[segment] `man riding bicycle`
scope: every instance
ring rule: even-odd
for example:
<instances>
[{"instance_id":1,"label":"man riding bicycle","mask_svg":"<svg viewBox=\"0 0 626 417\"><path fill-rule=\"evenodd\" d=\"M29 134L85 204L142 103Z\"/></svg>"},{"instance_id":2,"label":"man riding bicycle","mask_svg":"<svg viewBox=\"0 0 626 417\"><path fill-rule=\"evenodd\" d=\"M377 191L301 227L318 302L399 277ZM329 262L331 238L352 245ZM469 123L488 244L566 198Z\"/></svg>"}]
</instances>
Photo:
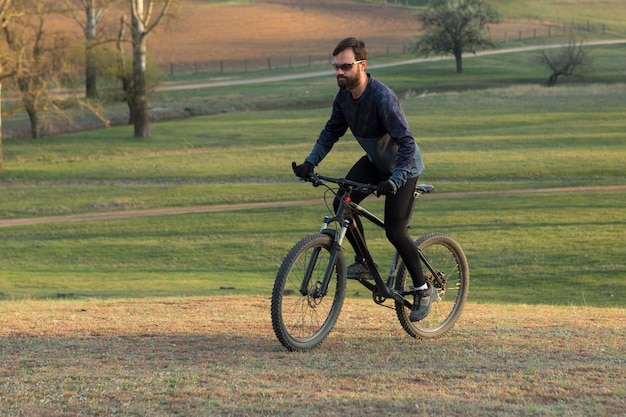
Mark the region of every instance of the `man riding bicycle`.
<instances>
[{"instance_id":1,"label":"man riding bicycle","mask_svg":"<svg viewBox=\"0 0 626 417\"><path fill-rule=\"evenodd\" d=\"M331 150L333 146L349 129L366 153L348 172L346 179L364 183L377 184L377 195L386 195L384 218L386 236L399 253L411 276L417 295L410 316L410 321L420 321L429 314L432 302L437 299L437 290L426 282L421 266L417 247L408 232L409 220L413 204L415 187L419 176L425 169L419 148L411 132L397 96L389 87L371 77L367 71L367 50L363 41L353 38L346 38L338 43L333 53L333 61L339 90L335 98L331 116L303 164L293 166L295 176L306 178ZM352 234L348 232L347 237L355 251L355 263L347 268L347 278L368 279L370 272ZM357 204L370 194L362 192L353 192L351 198ZM334 204L336 211L339 199L342 194L340 189ZM357 226L362 233L364 227L357 216Z\"/></svg>"}]
</instances>

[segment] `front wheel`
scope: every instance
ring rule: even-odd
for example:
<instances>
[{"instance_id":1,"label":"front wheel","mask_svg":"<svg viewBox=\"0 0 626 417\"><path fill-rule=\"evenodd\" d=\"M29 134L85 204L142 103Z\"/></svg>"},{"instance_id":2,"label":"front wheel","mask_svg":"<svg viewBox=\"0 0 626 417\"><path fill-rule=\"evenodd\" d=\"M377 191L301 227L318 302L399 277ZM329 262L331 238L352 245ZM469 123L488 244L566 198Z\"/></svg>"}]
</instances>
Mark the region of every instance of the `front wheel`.
<instances>
[{"instance_id":1,"label":"front wheel","mask_svg":"<svg viewBox=\"0 0 626 417\"><path fill-rule=\"evenodd\" d=\"M322 284L327 269L331 263L334 241L332 234L321 233L308 236L299 241L286 256L277 274L272 294L271 315L274 332L283 346L292 351L298 351L311 349L323 341L336 323L345 297L346 279L346 266L343 253L339 251L332 267L331 280L326 291L323 291Z\"/></svg>"},{"instance_id":2,"label":"front wheel","mask_svg":"<svg viewBox=\"0 0 626 417\"><path fill-rule=\"evenodd\" d=\"M426 318L418 322L409 321L410 309L403 303L398 301L395 306L398 318L402 326L408 334L414 337L431 338L439 336L451 328L458 319L466 302L469 286L469 269L467 260L461 246L450 237L442 233L428 233L415 242L423 256L421 264L427 282L434 286L439 294L438 298L432 305L431 311ZM408 291L412 286L412 281L404 264L400 264L395 289L399 291Z\"/></svg>"}]
</instances>

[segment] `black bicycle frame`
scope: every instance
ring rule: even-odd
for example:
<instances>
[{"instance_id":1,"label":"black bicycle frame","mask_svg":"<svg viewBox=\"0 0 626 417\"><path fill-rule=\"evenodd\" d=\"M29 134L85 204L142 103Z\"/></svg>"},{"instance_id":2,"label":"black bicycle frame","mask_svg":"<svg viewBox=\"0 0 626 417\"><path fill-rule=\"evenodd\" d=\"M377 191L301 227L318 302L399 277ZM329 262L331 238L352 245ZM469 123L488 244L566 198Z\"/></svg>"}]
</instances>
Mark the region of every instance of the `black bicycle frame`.
<instances>
[{"instance_id":1,"label":"black bicycle frame","mask_svg":"<svg viewBox=\"0 0 626 417\"><path fill-rule=\"evenodd\" d=\"M378 295L389 298L394 296L393 285L393 280L396 275L400 258L398 252L396 251L387 283L386 285L378 271L366 243L364 236L356 225L354 218L357 215L364 217L379 227L384 228L384 222L375 215L351 200L352 187L347 187L346 191L340 198L340 204L334 216L325 216L321 230L323 234L328 228L329 224L336 222L340 224L338 236L335 236L330 254L329 263L322 282L314 296L321 296L326 294L335 267L335 263L348 229L355 235L356 244L373 274L375 284L365 281L359 281L371 291L377 290ZM312 253L300 290L302 295L308 295L308 288L312 270L317 261L320 249L318 248Z\"/></svg>"},{"instance_id":2,"label":"black bicycle frame","mask_svg":"<svg viewBox=\"0 0 626 417\"><path fill-rule=\"evenodd\" d=\"M394 276L396 276L400 258L396 250L387 282L384 282L378 270L370 252L362 232L358 227L354 219L357 216L364 217L377 226L384 229L384 222L378 217L364 208L352 201L348 193L342 197L343 204L340 205L340 211L343 207L343 215L349 222L348 227L355 239L355 243L358 248L358 252L363 254L364 259L369 268L374 279L375 285L365 280L359 280L359 282L371 291L377 290L377 294L383 297L389 298L394 296L393 285Z\"/></svg>"},{"instance_id":3,"label":"black bicycle frame","mask_svg":"<svg viewBox=\"0 0 626 417\"><path fill-rule=\"evenodd\" d=\"M341 225L337 234L333 233L333 246L330 252L329 263L322 282L318 284L314 294L310 294L308 289L312 271L316 263L321 248L316 248L311 255L300 290L303 296L311 295L315 298L325 296L333 274L337 257L341 249L346 233L350 230L355 238L355 243L358 247L360 253L362 253L374 279L374 284L365 280L357 280L375 294L375 299L381 302L388 298L392 298L405 304L410 309L412 304L403 296L415 294L415 290L398 292L394 290L394 280L397 276L400 262L400 255L396 250L386 284L382 279L366 243L364 236L354 220L357 215L365 218L374 224L384 229L384 221L363 207L351 200L352 186L344 186L345 192L340 198L339 206L334 216L325 216L320 233L328 233L329 224L336 222ZM441 280L440 272L436 270L424 256L422 252L418 247L418 255L426 267L439 282ZM420 192L416 189L413 205ZM422 192L428 192L425 188Z\"/></svg>"}]
</instances>

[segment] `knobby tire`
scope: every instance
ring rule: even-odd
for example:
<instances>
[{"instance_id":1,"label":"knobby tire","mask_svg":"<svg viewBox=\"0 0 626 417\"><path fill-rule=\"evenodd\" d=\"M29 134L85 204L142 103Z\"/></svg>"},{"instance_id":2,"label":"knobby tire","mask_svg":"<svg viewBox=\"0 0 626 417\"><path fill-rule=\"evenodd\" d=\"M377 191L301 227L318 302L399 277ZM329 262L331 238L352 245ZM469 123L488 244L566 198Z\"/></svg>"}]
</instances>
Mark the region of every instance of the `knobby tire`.
<instances>
[{"instance_id":1,"label":"knobby tire","mask_svg":"<svg viewBox=\"0 0 626 417\"><path fill-rule=\"evenodd\" d=\"M395 307L398 318L405 331L414 338L433 338L441 335L451 328L459 318L466 302L469 288L469 269L467 260L461 246L454 240L446 234L436 232L427 234L417 240L416 244L433 267L444 276L444 282L439 282L422 261L422 267L426 280L438 290L439 296L432 306L430 314L424 319L418 322L409 321L410 309L400 302L396 302ZM414 284L403 263L399 269L395 288L400 291L410 289Z\"/></svg>"},{"instance_id":2,"label":"knobby tire","mask_svg":"<svg viewBox=\"0 0 626 417\"><path fill-rule=\"evenodd\" d=\"M340 250L336 259L332 276L326 294L319 294L319 288L329 264L334 241L333 232L309 235L299 241L286 256L277 274L272 294L271 309L272 326L277 338L284 347L291 351L302 351L312 349L323 341L336 323L345 297L346 283L346 266L343 254ZM312 272L306 294L300 293L307 265ZM309 266L313 255L317 250L319 253L313 265Z\"/></svg>"}]
</instances>

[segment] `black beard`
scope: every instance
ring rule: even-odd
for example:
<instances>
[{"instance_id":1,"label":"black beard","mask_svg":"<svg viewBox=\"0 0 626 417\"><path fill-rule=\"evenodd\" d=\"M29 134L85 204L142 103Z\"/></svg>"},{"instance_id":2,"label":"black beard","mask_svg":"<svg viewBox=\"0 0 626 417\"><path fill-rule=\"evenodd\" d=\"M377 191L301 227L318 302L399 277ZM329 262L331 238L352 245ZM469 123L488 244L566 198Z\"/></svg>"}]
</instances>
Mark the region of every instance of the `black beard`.
<instances>
[{"instance_id":1,"label":"black beard","mask_svg":"<svg viewBox=\"0 0 626 417\"><path fill-rule=\"evenodd\" d=\"M360 78L359 76L351 78L349 77L343 76L341 79L338 75L337 78L337 83L340 89L345 90L351 90L355 88L359 85Z\"/></svg>"}]
</instances>

